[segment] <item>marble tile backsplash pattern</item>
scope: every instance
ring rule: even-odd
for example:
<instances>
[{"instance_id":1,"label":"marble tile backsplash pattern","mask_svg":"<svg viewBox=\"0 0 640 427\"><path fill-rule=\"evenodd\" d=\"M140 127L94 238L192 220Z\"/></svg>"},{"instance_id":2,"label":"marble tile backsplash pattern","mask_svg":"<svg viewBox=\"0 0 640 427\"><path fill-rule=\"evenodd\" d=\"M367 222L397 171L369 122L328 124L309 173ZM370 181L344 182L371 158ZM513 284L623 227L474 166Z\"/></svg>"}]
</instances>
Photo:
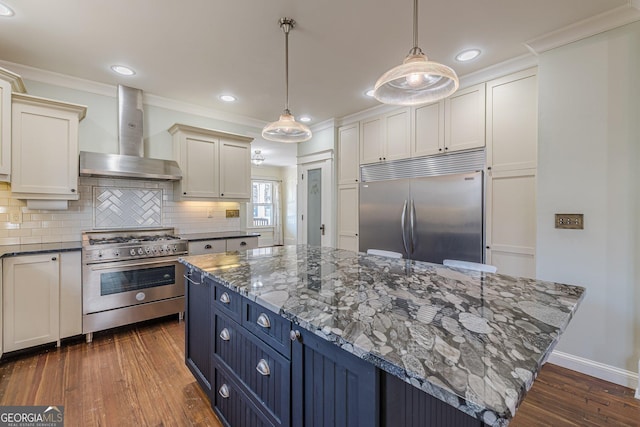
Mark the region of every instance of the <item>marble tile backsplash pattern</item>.
<instances>
[{"instance_id":1,"label":"marble tile backsplash pattern","mask_svg":"<svg viewBox=\"0 0 640 427\"><path fill-rule=\"evenodd\" d=\"M173 202L173 184L169 182L115 179L79 177L79 197L78 201L70 201L68 210L54 211L27 209L25 202L11 197L11 189L9 184L0 182L0 245L65 242L81 240L81 231L94 229L94 206L93 195L94 187L104 188L155 189L162 190L162 227L175 227L177 233L193 233L241 230L239 218L226 218L226 209L239 209L239 203L233 202ZM10 212L21 211L22 223L10 223Z\"/></svg>"}]
</instances>

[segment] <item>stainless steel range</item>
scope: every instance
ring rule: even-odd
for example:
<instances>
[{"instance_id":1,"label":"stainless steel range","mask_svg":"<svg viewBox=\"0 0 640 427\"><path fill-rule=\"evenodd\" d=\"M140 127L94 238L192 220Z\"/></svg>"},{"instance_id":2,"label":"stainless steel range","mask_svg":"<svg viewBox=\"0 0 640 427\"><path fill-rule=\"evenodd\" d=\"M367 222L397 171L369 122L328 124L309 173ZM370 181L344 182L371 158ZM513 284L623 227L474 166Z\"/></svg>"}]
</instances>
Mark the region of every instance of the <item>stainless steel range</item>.
<instances>
[{"instance_id":1,"label":"stainless steel range","mask_svg":"<svg viewBox=\"0 0 640 427\"><path fill-rule=\"evenodd\" d=\"M184 266L176 261L179 257L187 254L188 248L187 241L175 236L173 228L96 231L82 232L83 331L86 335L87 342L91 342L93 332L176 313L181 317L184 310L184 284L183 278Z\"/></svg>"}]
</instances>

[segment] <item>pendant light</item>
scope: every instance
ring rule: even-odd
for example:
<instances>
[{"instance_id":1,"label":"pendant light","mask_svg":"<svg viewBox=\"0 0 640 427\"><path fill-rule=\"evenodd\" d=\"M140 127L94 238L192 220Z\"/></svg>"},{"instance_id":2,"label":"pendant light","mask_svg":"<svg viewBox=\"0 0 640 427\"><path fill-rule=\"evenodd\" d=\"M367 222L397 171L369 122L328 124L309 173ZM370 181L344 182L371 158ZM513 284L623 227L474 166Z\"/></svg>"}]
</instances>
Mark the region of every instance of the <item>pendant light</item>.
<instances>
[{"instance_id":1,"label":"pendant light","mask_svg":"<svg viewBox=\"0 0 640 427\"><path fill-rule=\"evenodd\" d=\"M388 71L379 78L374 87L374 97L379 101L386 104L403 105L414 105L434 102L452 95L459 87L458 78L454 70L447 66L436 62L430 61L418 46L418 0L414 0L413 33L413 47L401 65L395 67Z\"/></svg>"},{"instance_id":2,"label":"pendant light","mask_svg":"<svg viewBox=\"0 0 640 427\"><path fill-rule=\"evenodd\" d=\"M255 152L253 156L251 157L251 161L254 165L258 166L262 164L263 163L265 159L263 155L261 154L261 150L255 150Z\"/></svg>"},{"instance_id":3,"label":"pendant light","mask_svg":"<svg viewBox=\"0 0 640 427\"><path fill-rule=\"evenodd\" d=\"M294 20L286 17L279 20L279 26L283 29L285 36L285 85L286 89L285 102L285 108L283 114L279 116L279 120L268 124L263 128L262 137L267 140L288 143L294 143L303 142L309 140L312 136L310 129L304 124L296 122L294 116L290 113L288 95L289 91L288 84L288 39L289 31L294 28L295 24Z\"/></svg>"}]
</instances>

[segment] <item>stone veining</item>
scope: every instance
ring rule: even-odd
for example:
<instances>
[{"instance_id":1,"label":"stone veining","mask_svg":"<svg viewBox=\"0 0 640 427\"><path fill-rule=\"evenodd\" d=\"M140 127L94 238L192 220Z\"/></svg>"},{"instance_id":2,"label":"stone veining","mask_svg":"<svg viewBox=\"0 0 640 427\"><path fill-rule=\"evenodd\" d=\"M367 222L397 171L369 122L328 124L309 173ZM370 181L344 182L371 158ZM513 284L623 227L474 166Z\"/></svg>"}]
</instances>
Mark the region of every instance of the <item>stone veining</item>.
<instances>
[{"instance_id":1,"label":"stone veining","mask_svg":"<svg viewBox=\"0 0 640 427\"><path fill-rule=\"evenodd\" d=\"M301 245L251 250L246 252L186 257L183 262L293 322L434 396L491 425L506 425L509 421L583 298L585 290L581 287L445 267L438 264L386 258L341 250Z\"/></svg>"}]
</instances>

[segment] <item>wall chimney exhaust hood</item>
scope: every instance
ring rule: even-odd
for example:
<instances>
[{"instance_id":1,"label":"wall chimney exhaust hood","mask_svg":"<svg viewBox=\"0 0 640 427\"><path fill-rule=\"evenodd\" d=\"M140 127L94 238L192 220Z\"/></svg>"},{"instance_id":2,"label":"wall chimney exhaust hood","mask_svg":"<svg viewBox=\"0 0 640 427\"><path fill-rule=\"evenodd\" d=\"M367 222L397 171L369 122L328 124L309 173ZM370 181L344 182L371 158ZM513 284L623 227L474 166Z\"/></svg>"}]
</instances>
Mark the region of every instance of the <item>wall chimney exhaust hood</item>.
<instances>
[{"instance_id":1,"label":"wall chimney exhaust hood","mask_svg":"<svg viewBox=\"0 0 640 427\"><path fill-rule=\"evenodd\" d=\"M178 164L172 160L144 158L142 90L118 85L118 118L119 140L119 154L112 154L88 152L80 152L80 176L105 177L116 177L132 179L139 179L173 181L179 180L183 177Z\"/></svg>"}]
</instances>

